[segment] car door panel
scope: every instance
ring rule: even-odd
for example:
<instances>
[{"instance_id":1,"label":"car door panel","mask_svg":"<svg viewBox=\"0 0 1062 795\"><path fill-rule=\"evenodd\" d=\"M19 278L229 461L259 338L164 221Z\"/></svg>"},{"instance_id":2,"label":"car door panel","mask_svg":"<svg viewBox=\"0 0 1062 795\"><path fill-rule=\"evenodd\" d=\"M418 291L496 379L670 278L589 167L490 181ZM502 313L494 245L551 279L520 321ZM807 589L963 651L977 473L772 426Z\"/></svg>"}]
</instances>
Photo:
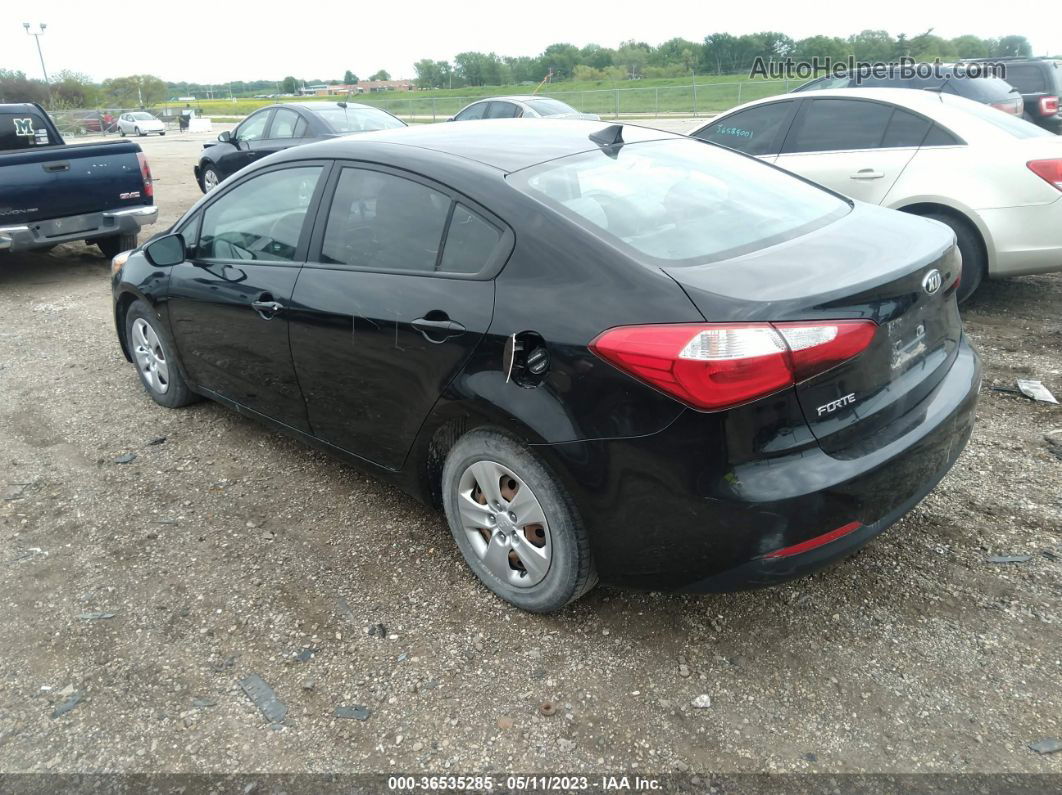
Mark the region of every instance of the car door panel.
<instances>
[{"instance_id":1,"label":"car door panel","mask_svg":"<svg viewBox=\"0 0 1062 795\"><path fill-rule=\"evenodd\" d=\"M782 154L774 160L776 165L854 199L876 204L880 204L918 149L902 149L862 151Z\"/></svg>"},{"instance_id":2,"label":"car door panel","mask_svg":"<svg viewBox=\"0 0 1062 795\"><path fill-rule=\"evenodd\" d=\"M270 170L240 181L202 211L197 243L190 245L189 259L171 269L167 301L171 329L183 366L192 383L293 428L308 432L309 425L301 392L291 359L288 313L308 242L325 164L317 163Z\"/></svg>"}]
</instances>

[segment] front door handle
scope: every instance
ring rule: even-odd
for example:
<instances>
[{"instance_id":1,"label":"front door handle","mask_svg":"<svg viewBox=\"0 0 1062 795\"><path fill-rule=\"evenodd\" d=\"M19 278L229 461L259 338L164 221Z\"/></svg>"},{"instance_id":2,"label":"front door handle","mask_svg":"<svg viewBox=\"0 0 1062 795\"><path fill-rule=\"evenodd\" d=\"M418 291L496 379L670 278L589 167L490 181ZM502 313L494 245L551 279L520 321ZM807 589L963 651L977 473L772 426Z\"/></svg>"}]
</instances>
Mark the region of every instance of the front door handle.
<instances>
[{"instance_id":1,"label":"front door handle","mask_svg":"<svg viewBox=\"0 0 1062 795\"><path fill-rule=\"evenodd\" d=\"M271 319L278 313L284 310L284 305L274 300L272 296L268 293L263 293L258 299L252 302L251 306L263 319L267 320Z\"/></svg>"},{"instance_id":2,"label":"front door handle","mask_svg":"<svg viewBox=\"0 0 1062 795\"><path fill-rule=\"evenodd\" d=\"M62 172L71 170L69 161L56 161L54 162L46 163L42 164L43 170L50 173Z\"/></svg>"},{"instance_id":3,"label":"front door handle","mask_svg":"<svg viewBox=\"0 0 1062 795\"><path fill-rule=\"evenodd\" d=\"M466 329L462 324L451 320L443 313L432 312L428 315L436 315L436 317L424 317L413 320L411 326L416 329L430 342L441 343L450 338L464 333Z\"/></svg>"},{"instance_id":4,"label":"front door handle","mask_svg":"<svg viewBox=\"0 0 1062 795\"><path fill-rule=\"evenodd\" d=\"M863 168L851 175L850 176L851 179L862 180L869 180L884 178L884 172L873 168Z\"/></svg>"}]
</instances>

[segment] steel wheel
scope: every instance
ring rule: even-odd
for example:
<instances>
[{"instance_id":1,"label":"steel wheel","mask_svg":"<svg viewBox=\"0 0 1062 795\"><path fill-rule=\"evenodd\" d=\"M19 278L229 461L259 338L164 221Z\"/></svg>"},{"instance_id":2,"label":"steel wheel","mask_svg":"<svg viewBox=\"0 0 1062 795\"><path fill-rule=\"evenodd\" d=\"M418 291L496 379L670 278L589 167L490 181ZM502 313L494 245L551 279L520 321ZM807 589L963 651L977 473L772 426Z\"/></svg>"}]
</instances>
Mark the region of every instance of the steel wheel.
<instances>
[{"instance_id":1,"label":"steel wheel","mask_svg":"<svg viewBox=\"0 0 1062 795\"><path fill-rule=\"evenodd\" d=\"M134 357L144 379L151 390L160 395L166 394L170 384L169 367L159 337L149 323L144 318L137 318L134 322L132 328L132 337Z\"/></svg>"},{"instance_id":2,"label":"steel wheel","mask_svg":"<svg viewBox=\"0 0 1062 795\"><path fill-rule=\"evenodd\" d=\"M209 193L217 187L220 181L216 172L212 169L209 168L203 171L203 178L204 192Z\"/></svg>"},{"instance_id":3,"label":"steel wheel","mask_svg":"<svg viewBox=\"0 0 1062 795\"><path fill-rule=\"evenodd\" d=\"M498 463L484 460L472 464L462 474L458 488L458 508L462 529L485 568L501 581L517 587L529 588L541 582L549 571L552 549L548 522L540 503L531 490L514 472Z\"/></svg>"}]
</instances>

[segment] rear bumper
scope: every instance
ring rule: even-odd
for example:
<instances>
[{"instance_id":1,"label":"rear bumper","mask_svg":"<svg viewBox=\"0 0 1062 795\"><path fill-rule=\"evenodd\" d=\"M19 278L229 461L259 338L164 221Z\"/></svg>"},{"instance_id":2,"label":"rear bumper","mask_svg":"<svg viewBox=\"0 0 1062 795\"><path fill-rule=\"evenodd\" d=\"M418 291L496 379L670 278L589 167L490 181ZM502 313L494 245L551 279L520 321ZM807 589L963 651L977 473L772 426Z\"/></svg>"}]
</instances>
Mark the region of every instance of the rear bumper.
<instances>
[{"instance_id":1,"label":"rear bumper","mask_svg":"<svg viewBox=\"0 0 1062 795\"><path fill-rule=\"evenodd\" d=\"M82 215L39 221L28 224L13 226L0 226L0 250L19 251L49 247L60 243L109 237L120 234L134 234L141 228L156 221L159 209L153 205L138 205Z\"/></svg>"},{"instance_id":2,"label":"rear bumper","mask_svg":"<svg viewBox=\"0 0 1062 795\"><path fill-rule=\"evenodd\" d=\"M563 470L589 533L598 571L604 582L641 588L724 591L763 587L808 573L848 555L899 520L943 478L963 450L971 434L981 375L979 357L963 338L947 376L896 425L896 434L872 449L829 455L813 440L770 438L765 445L792 444L791 450L774 456L749 453L748 426L734 418L687 411L669 428L651 436L632 439L544 446L564 457L550 462ZM860 528L807 552L772 559L771 554L804 543L856 521ZM780 418L779 427L790 421L780 404L766 409ZM752 425L770 434L770 427L759 421Z\"/></svg>"},{"instance_id":3,"label":"rear bumper","mask_svg":"<svg viewBox=\"0 0 1062 795\"><path fill-rule=\"evenodd\" d=\"M1062 196L1051 204L983 210L977 211L991 234L995 254L989 273L989 277L1003 277L1062 271Z\"/></svg>"}]
</instances>

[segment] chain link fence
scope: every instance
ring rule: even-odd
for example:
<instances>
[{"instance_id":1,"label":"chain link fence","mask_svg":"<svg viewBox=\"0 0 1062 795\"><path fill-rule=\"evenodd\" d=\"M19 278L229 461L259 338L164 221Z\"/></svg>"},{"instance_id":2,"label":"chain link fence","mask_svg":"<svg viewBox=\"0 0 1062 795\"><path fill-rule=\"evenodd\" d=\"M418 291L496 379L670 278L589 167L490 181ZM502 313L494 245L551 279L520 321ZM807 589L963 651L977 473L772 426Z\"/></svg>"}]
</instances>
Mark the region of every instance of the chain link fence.
<instances>
[{"instance_id":1,"label":"chain link fence","mask_svg":"<svg viewBox=\"0 0 1062 795\"><path fill-rule=\"evenodd\" d=\"M582 112L595 113L606 119L669 117L710 116L751 100L787 93L792 86L789 80L771 81L712 82L677 85L566 91L561 83L557 90L544 90L542 94L562 101ZM444 122L470 103L486 97L482 96L419 96L417 92L381 92L361 95L317 97L312 99L358 102L379 107L408 122ZM85 135L118 135L117 117L126 112L146 111L161 119L169 130L178 128L177 116L186 105L169 103L147 108L71 109L50 111L51 115L63 136L69 138ZM226 121L242 117L260 105L237 99L230 109L227 103L214 107L214 102L190 104L200 116ZM293 100L277 99L278 103Z\"/></svg>"}]
</instances>

